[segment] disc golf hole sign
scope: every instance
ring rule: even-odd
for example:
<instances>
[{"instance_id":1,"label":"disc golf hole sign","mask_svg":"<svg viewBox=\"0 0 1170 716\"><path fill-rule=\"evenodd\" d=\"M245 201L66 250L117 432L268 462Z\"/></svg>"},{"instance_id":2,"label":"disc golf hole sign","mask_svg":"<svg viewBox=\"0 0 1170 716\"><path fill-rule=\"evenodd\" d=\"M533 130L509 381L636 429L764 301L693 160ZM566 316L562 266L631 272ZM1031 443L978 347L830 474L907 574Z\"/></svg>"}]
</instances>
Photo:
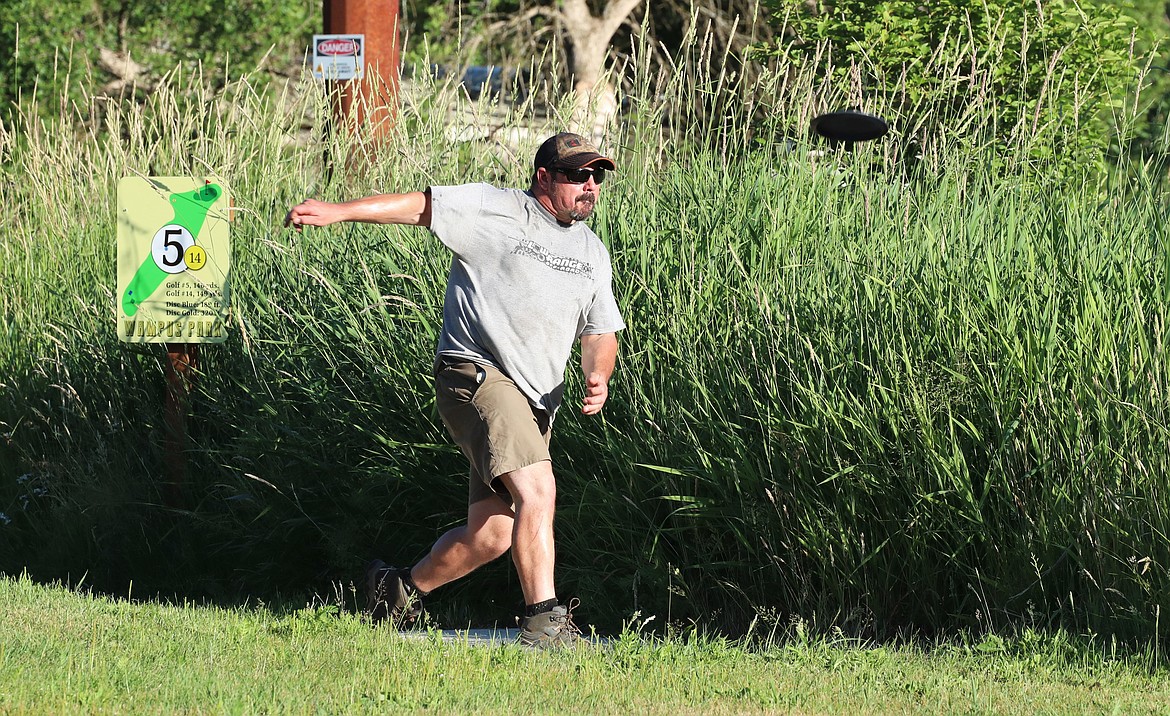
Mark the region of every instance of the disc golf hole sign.
<instances>
[{"instance_id":1,"label":"disc golf hole sign","mask_svg":"<svg viewBox=\"0 0 1170 716\"><path fill-rule=\"evenodd\" d=\"M125 177L118 184L118 290L117 294L118 336L123 342L150 343L216 343L224 341L229 300L228 283L231 257L229 223L230 202L220 181L186 177Z\"/></svg>"}]
</instances>

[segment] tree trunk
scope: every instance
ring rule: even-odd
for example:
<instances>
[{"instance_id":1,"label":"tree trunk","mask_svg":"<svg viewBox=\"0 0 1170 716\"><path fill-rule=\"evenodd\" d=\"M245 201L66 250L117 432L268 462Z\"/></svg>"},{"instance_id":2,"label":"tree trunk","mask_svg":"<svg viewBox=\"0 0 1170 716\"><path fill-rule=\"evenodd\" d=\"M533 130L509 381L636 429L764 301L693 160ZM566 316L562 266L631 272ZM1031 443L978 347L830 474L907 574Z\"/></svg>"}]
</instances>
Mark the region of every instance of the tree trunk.
<instances>
[{"instance_id":1,"label":"tree trunk","mask_svg":"<svg viewBox=\"0 0 1170 716\"><path fill-rule=\"evenodd\" d=\"M594 16L590 11L586 0L564 0L561 13L570 45L570 63L574 91L573 128L596 142L602 141L611 122L616 115L618 103L611 83L603 77L611 40L627 17L641 4L642 0L612 0L606 4L602 16Z\"/></svg>"}]
</instances>

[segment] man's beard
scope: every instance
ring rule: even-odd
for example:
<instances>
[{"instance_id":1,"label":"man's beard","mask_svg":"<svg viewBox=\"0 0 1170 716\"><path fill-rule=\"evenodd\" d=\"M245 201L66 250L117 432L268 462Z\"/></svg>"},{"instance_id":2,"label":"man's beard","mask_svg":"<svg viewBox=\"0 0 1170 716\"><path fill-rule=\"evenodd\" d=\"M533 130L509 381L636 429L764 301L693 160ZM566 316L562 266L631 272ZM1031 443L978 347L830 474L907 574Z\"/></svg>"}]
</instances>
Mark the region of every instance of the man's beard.
<instances>
[{"instance_id":1,"label":"man's beard","mask_svg":"<svg viewBox=\"0 0 1170 716\"><path fill-rule=\"evenodd\" d=\"M575 221L582 221L588 218L591 214L595 206L596 200L596 196L589 193L584 193L577 197L573 208L569 213L570 218Z\"/></svg>"}]
</instances>

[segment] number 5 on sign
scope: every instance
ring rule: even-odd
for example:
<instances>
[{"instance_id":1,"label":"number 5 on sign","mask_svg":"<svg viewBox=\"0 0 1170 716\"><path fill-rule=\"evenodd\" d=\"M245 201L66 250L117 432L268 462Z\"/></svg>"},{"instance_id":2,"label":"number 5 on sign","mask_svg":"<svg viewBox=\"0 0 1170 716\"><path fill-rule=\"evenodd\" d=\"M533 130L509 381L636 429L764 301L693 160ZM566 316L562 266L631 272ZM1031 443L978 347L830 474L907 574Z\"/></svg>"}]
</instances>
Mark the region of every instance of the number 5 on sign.
<instances>
[{"instance_id":1,"label":"number 5 on sign","mask_svg":"<svg viewBox=\"0 0 1170 716\"><path fill-rule=\"evenodd\" d=\"M151 251L154 262L160 269L169 274L177 274L187 270L188 266L185 260L186 252L190 249L195 247L195 241L189 230L182 226L172 224L163 227L155 234L151 247Z\"/></svg>"},{"instance_id":2,"label":"number 5 on sign","mask_svg":"<svg viewBox=\"0 0 1170 716\"><path fill-rule=\"evenodd\" d=\"M221 182L211 179L176 177L126 177L118 185L118 336L122 341L190 343L223 341L225 336L230 260L230 203Z\"/></svg>"}]
</instances>

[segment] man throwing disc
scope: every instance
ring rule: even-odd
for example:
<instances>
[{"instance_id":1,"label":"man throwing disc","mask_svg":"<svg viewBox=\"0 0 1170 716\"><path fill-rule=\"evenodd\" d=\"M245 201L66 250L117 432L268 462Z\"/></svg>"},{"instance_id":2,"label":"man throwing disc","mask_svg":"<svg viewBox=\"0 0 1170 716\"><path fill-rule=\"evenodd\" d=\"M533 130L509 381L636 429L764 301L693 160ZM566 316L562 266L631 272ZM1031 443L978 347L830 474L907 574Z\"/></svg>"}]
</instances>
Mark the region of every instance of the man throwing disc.
<instances>
[{"instance_id":1,"label":"man throwing disc","mask_svg":"<svg viewBox=\"0 0 1170 716\"><path fill-rule=\"evenodd\" d=\"M605 404L618 348L616 333L625 327L613 294L611 261L603 243L583 222L593 212L605 174L617 166L580 135L560 133L544 141L535 156L529 190L502 189L483 184L430 187L420 192L383 194L337 204L308 199L290 210L285 223L298 229L347 221L425 226L453 253L434 368L437 406L445 426L471 464L467 523L443 534L423 559L409 569L397 569L375 559L366 573L370 617L400 625L414 620L421 612L420 599L442 585L462 577L511 549L526 605L519 643L535 647L574 645L580 637L568 607L559 603L554 587L556 482L549 450L552 423L563 396L565 370L575 341L579 339L585 384L582 413L596 415Z\"/></svg>"}]
</instances>

